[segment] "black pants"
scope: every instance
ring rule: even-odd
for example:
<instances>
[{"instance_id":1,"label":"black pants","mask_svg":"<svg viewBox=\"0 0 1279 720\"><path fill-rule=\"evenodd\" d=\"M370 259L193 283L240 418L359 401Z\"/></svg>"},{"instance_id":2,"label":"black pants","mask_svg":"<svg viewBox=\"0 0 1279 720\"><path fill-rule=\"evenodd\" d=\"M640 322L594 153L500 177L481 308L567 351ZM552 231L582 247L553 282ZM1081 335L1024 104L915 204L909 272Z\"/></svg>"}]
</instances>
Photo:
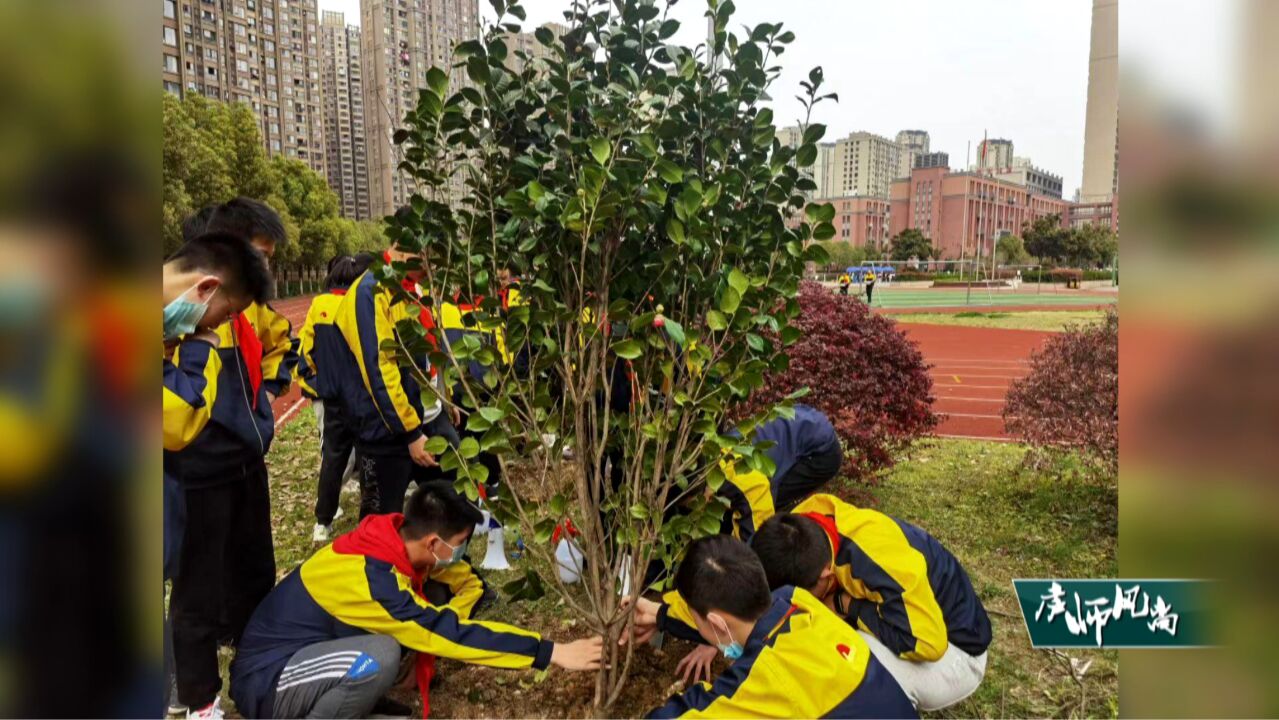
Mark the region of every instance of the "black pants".
<instances>
[{"instance_id":1,"label":"black pants","mask_svg":"<svg viewBox=\"0 0 1279 720\"><path fill-rule=\"evenodd\" d=\"M807 496L819 490L837 475L842 464L843 452L840 443L836 441L826 448L800 458L783 476L774 480L772 486L775 508L777 512L789 511Z\"/></svg>"},{"instance_id":2,"label":"black pants","mask_svg":"<svg viewBox=\"0 0 1279 720\"><path fill-rule=\"evenodd\" d=\"M276 583L267 471L262 458L253 463L237 469L220 484L186 489L187 522L177 576L174 580L170 602L178 699L192 709L209 705L221 689L218 661L218 644L227 638L235 645L255 608Z\"/></svg>"},{"instance_id":3,"label":"black pants","mask_svg":"<svg viewBox=\"0 0 1279 720\"><path fill-rule=\"evenodd\" d=\"M355 441L355 437L348 425L337 401L329 401L324 403L321 451L322 457L318 483L315 511L316 520L318 524L327 526L331 524L339 506L341 490L344 476Z\"/></svg>"},{"instance_id":4,"label":"black pants","mask_svg":"<svg viewBox=\"0 0 1279 720\"><path fill-rule=\"evenodd\" d=\"M845 284L841 284L840 289L840 295L848 295L849 285Z\"/></svg>"},{"instance_id":5,"label":"black pants","mask_svg":"<svg viewBox=\"0 0 1279 720\"><path fill-rule=\"evenodd\" d=\"M422 483L436 479L455 479L455 471L444 472L438 467L423 467L414 462L408 452L407 445L392 449L357 444L356 449L359 459L361 494L360 519L372 514L403 513L405 495L410 482ZM423 425L423 432L426 437L444 436L452 447L456 447L460 440L446 413L442 412L435 418Z\"/></svg>"},{"instance_id":6,"label":"black pants","mask_svg":"<svg viewBox=\"0 0 1279 720\"><path fill-rule=\"evenodd\" d=\"M869 305L872 301L874 287L874 283L868 283L865 288L866 301Z\"/></svg>"}]
</instances>

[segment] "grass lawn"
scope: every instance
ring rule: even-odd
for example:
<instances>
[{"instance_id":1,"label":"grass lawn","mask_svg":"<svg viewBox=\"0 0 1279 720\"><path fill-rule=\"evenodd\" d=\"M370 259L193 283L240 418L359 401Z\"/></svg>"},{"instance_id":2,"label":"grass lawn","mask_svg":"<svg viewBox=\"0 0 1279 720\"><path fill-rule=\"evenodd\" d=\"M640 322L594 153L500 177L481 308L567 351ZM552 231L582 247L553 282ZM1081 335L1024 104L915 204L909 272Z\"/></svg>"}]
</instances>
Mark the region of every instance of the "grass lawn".
<instances>
[{"instance_id":1,"label":"grass lawn","mask_svg":"<svg viewBox=\"0 0 1279 720\"><path fill-rule=\"evenodd\" d=\"M1071 325L1088 325L1101 323L1106 313L1100 310L1039 311L993 312L969 311L954 313L904 313L888 315L900 323L919 323L991 328L1020 329L1061 332Z\"/></svg>"},{"instance_id":2,"label":"grass lawn","mask_svg":"<svg viewBox=\"0 0 1279 720\"><path fill-rule=\"evenodd\" d=\"M1070 656L1031 649L1011 586L1013 577L1112 577L1116 575L1117 511L1115 489L1079 480L1050 478L1020 467L1025 450L1014 444L936 439L920 442L874 492L882 510L920 525L938 537L962 561L993 619L994 637L985 682L969 700L938 715L945 717L1016 717L1117 716L1118 706L1118 665L1115 651L1070 651L1077 660L1095 660L1081 678L1072 677ZM581 674L499 671L441 662L439 685L432 691L432 715L438 717L580 717L588 714L594 675ZM313 499L319 454L313 415L306 411L278 432L268 463L271 471L276 557L281 578L312 553ZM692 646L669 639L663 649L637 651L628 688L612 713L617 717L640 716L676 691L675 665ZM483 617L513 623L559 638L579 637L584 633L553 597L531 602L501 603ZM347 494L341 499L346 514L335 523L338 533L354 527L357 497ZM484 573L497 586L514 577L514 573ZM852 496L852 490L837 483L831 492ZM416 692L406 692L398 697L412 702Z\"/></svg>"}]
</instances>

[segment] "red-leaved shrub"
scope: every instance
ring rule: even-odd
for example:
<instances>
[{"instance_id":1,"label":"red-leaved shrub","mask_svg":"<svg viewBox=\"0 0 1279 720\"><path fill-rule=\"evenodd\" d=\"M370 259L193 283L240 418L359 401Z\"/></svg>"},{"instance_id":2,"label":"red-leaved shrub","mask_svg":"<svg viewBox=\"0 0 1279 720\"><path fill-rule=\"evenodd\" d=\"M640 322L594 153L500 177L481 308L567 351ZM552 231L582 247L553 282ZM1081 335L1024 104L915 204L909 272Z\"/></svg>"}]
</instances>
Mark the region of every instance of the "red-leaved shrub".
<instances>
[{"instance_id":1,"label":"red-leaved shrub","mask_svg":"<svg viewBox=\"0 0 1279 720\"><path fill-rule=\"evenodd\" d=\"M890 319L870 313L866 305L855 298L836 295L816 283L804 282L798 295L802 313L794 323L804 334L788 348L789 366L785 372L767 376L764 385L736 415L746 416L806 386L812 391L801 401L820 410L829 417L847 450L841 474L856 481L873 485L879 472L893 465L895 457L915 439L932 431L939 419L932 410L932 382L921 354Z\"/></svg>"},{"instance_id":2,"label":"red-leaved shrub","mask_svg":"<svg viewBox=\"0 0 1279 720\"><path fill-rule=\"evenodd\" d=\"M1112 473L1117 472L1118 454L1118 311L1110 311L1103 323L1093 326L1072 328L1048 341L1032 358L1030 374L1012 384L1006 398L1004 417L1007 429L1038 448L1077 450Z\"/></svg>"}]
</instances>

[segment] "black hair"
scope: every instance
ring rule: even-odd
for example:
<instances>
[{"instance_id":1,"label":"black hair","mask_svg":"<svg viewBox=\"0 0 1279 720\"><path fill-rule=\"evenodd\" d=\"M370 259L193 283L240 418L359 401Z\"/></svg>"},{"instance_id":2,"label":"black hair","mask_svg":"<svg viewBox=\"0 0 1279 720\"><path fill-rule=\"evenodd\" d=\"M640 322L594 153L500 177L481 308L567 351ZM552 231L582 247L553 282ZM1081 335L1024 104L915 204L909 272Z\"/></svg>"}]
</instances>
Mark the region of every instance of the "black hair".
<instances>
[{"instance_id":1,"label":"black hair","mask_svg":"<svg viewBox=\"0 0 1279 720\"><path fill-rule=\"evenodd\" d=\"M212 232L203 234L184 244L165 261L177 264L178 269L185 272L197 270L218 276L225 292L236 297L247 297L261 304L271 299L272 280L265 257L244 238L235 234L220 232Z\"/></svg>"},{"instance_id":2,"label":"black hair","mask_svg":"<svg viewBox=\"0 0 1279 720\"><path fill-rule=\"evenodd\" d=\"M200 218L204 218L204 225L200 232L220 231L239 235L250 241L257 237L262 236L274 243L284 242L286 235L283 223L276 211L263 202L245 197L237 197L221 205L205 208L183 223L184 238L187 232L187 225L198 223Z\"/></svg>"},{"instance_id":3,"label":"black hair","mask_svg":"<svg viewBox=\"0 0 1279 720\"><path fill-rule=\"evenodd\" d=\"M716 535L692 541L675 575L675 587L691 608L703 616L712 611L722 611L744 620L755 620L765 612L772 602L766 577L759 560L746 544L730 536Z\"/></svg>"},{"instance_id":4,"label":"black hair","mask_svg":"<svg viewBox=\"0 0 1279 720\"><path fill-rule=\"evenodd\" d=\"M342 255L332 259L329 264L329 271L325 281L325 290L344 289L349 288L362 273L363 269L357 265L355 257Z\"/></svg>"},{"instance_id":5,"label":"black hair","mask_svg":"<svg viewBox=\"0 0 1279 720\"><path fill-rule=\"evenodd\" d=\"M810 590L817 582L823 570L830 566L832 559L829 540L825 531L816 521L801 515L784 513L773 516L763 523L752 537L750 546L762 564L770 589L791 585Z\"/></svg>"},{"instance_id":6,"label":"black hair","mask_svg":"<svg viewBox=\"0 0 1279 720\"><path fill-rule=\"evenodd\" d=\"M209 224L209 220L217 206L211 205L203 208L199 211L187 217L182 224L182 236L184 242L189 242L206 233Z\"/></svg>"},{"instance_id":7,"label":"black hair","mask_svg":"<svg viewBox=\"0 0 1279 720\"><path fill-rule=\"evenodd\" d=\"M483 517L479 509L466 498L455 490L451 482L444 480L434 480L419 485L407 501L401 533L406 539L416 540L433 533L443 538L450 538L480 523Z\"/></svg>"}]
</instances>

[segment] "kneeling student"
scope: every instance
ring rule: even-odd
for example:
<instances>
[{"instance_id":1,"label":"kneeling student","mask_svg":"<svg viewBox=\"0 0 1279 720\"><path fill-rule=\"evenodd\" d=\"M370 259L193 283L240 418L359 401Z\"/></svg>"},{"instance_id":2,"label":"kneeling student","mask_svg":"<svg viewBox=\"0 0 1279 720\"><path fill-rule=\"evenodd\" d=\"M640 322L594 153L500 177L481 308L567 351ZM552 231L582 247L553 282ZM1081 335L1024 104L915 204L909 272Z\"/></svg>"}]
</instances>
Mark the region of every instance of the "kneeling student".
<instances>
[{"instance_id":1,"label":"kneeling student","mask_svg":"<svg viewBox=\"0 0 1279 720\"><path fill-rule=\"evenodd\" d=\"M767 579L757 558L743 542L719 534L692 542L677 571L672 605L641 599L636 605L634 641L643 641L661 627L680 637L716 646L733 664L712 683L698 683L648 714L652 718L699 717L789 717L877 718L916 717L914 709L896 681L872 655L863 639L807 591L789 586L768 592Z\"/></svg>"},{"instance_id":2,"label":"kneeling student","mask_svg":"<svg viewBox=\"0 0 1279 720\"><path fill-rule=\"evenodd\" d=\"M873 510L856 507L830 495L817 494L799 504L792 513L776 515L761 525L750 546L762 563L770 587L796 586L809 590L864 635L871 649L921 711L935 711L958 703L975 691L984 676L992 633L989 618L959 561L932 536L917 527Z\"/></svg>"},{"instance_id":3,"label":"kneeling student","mask_svg":"<svg viewBox=\"0 0 1279 720\"><path fill-rule=\"evenodd\" d=\"M599 668L603 642L597 637L558 645L532 632L499 623L469 620L472 610L483 592L483 584L461 559L481 513L445 481L423 483L412 495L403 514L375 515L319 551L277 585L252 615L231 668L232 697L245 717L298 718L302 717L365 718L397 678L403 651L416 651L415 672L424 707L429 708L428 688L434 673L434 656L501 668L546 668L551 663L574 671Z\"/></svg>"}]
</instances>

